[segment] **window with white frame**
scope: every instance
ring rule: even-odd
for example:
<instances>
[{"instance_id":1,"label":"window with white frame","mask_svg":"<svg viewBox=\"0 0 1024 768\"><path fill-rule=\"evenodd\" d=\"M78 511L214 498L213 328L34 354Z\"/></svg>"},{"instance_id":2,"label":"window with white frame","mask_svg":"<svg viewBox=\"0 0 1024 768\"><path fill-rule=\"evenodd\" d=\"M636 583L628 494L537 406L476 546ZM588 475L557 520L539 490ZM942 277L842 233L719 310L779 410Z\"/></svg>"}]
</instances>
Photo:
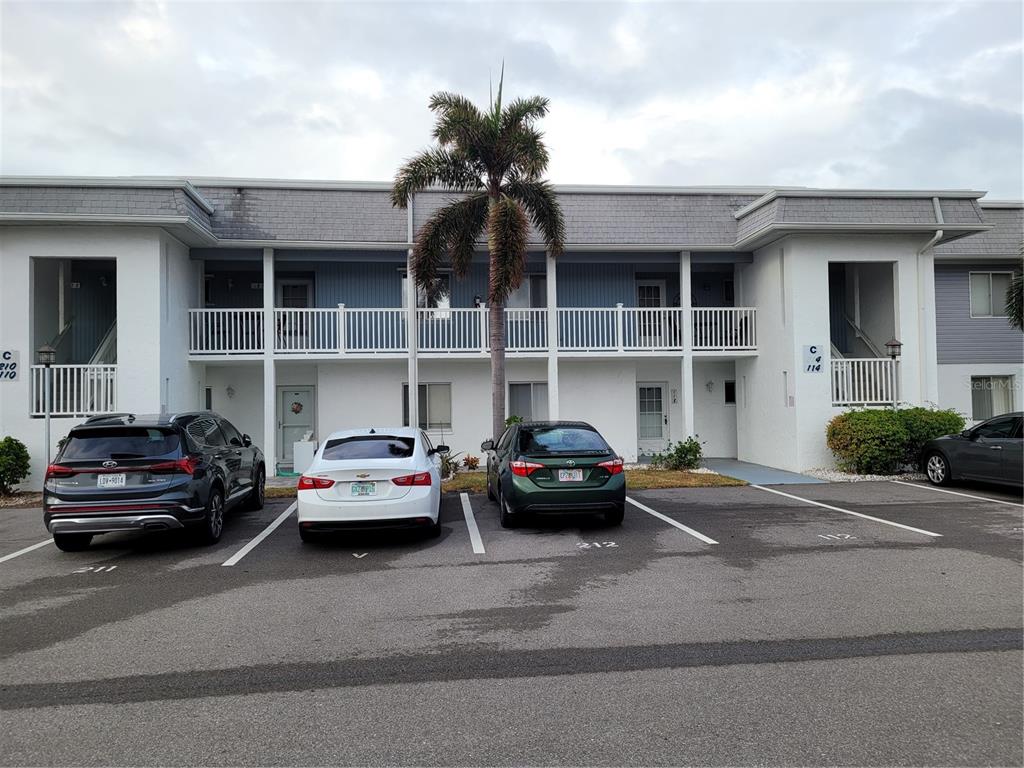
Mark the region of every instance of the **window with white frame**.
<instances>
[{"instance_id":1,"label":"window with white frame","mask_svg":"<svg viewBox=\"0 0 1024 768\"><path fill-rule=\"evenodd\" d=\"M531 383L509 383L508 388L508 410L510 416L518 416L524 420L531 421L544 420L548 419L548 393L547 384L541 382Z\"/></svg>"},{"instance_id":2,"label":"window with white frame","mask_svg":"<svg viewBox=\"0 0 1024 768\"><path fill-rule=\"evenodd\" d=\"M974 318L997 317L1006 317L1007 313L1006 304L1006 295L1012 276L1012 272L970 272L970 316Z\"/></svg>"},{"instance_id":3,"label":"window with white frame","mask_svg":"<svg viewBox=\"0 0 1024 768\"><path fill-rule=\"evenodd\" d=\"M430 291L418 285L416 291L418 308L431 308L446 310L451 308L451 273L441 273L437 277ZM403 308L407 308L408 275L404 271L401 275L401 304Z\"/></svg>"},{"instance_id":4,"label":"window with white frame","mask_svg":"<svg viewBox=\"0 0 1024 768\"><path fill-rule=\"evenodd\" d=\"M426 430L452 429L452 408L451 383L420 383L418 389L419 428ZM403 425L409 427L408 384L403 384L402 393Z\"/></svg>"},{"instance_id":5,"label":"window with white frame","mask_svg":"<svg viewBox=\"0 0 1024 768\"><path fill-rule=\"evenodd\" d=\"M1013 376L971 376L972 420L981 421L1013 411Z\"/></svg>"}]
</instances>

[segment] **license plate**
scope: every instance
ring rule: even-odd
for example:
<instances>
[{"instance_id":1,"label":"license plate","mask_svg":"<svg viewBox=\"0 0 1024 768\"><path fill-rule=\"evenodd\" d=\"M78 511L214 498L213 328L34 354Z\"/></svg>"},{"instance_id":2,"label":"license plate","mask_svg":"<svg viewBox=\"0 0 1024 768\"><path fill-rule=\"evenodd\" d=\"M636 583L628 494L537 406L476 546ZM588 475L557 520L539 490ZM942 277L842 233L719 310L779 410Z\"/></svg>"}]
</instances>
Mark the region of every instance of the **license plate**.
<instances>
[{"instance_id":1,"label":"license plate","mask_svg":"<svg viewBox=\"0 0 1024 768\"><path fill-rule=\"evenodd\" d=\"M372 496L376 495L376 482L364 482L362 483L351 483L351 496Z\"/></svg>"},{"instance_id":2,"label":"license plate","mask_svg":"<svg viewBox=\"0 0 1024 768\"><path fill-rule=\"evenodd\" d=\"M101 474L97 476L97 487L102 488L111 488L126 487L126 473L118 473L116 474Z\"/></svg>"},{"instance_id":3,"label":"license plate","mask_svg":"<svg viewBox=\"0 0 1024 768\"><path fill-rule=\"evenodd\" d=\"M558 480L561 482L583 482L583 469L560 469L558 472Z\"/></svg>"}]
</instances>

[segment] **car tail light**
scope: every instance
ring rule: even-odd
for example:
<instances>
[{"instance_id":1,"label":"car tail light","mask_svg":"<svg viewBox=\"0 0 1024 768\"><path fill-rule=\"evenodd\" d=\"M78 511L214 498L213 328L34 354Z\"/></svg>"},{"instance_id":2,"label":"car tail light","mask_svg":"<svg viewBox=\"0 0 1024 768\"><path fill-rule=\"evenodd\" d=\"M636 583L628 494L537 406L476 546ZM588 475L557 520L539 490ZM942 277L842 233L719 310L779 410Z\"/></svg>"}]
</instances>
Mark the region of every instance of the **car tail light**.
<instances>
[{"instance_id":1,"label":"car tail light","mask_svg":"<svg viewBox=\"0 0 1024 768\"><path fill-rule=\"evenodd\" d=\"M300 476L297 486L297 490L301 490L324 489L333 486L335 481L329 478L306 476Z\"/></svg>"},{"instance_id":2,"label":"car tail light","mask_svg":"<svg viewBox=\"0 0 1024 768\"><path fill-rule=\"evenodd\" d=\"M418 473L392 478L391 482L396 485L401 486L428 486L432 485L431 477L428 471L423 473Z\"/></svg>"},{"instance_id":3,"label":"car tail light","mask_svg":"<svg viewBox=\"0 0 1024 768\"><path fill-rule=\"evenodd\" d=\"M199 463L198 459L190 456L172 461L162 462L151 465L147 467L138 467L139 470L144 470L154 474L181 474L194 475L195 471L198 467ZM131 466L125 469L133 469Z\"/></svg>"},{"instance_id":4,"label":"car tail light","mask_svg":"<svg viewBox=\"0 0 1024 768\"><path fill-rule=\"evenodd\" d=\"M606 469L609 473L611 475L619 474L623 472L623 460L620 456L616 458L608 461L599 463L597 466Z\"/></svg>"},{"instance_id":5,"label":"car tail light","mask_svg":"<svg viewBox=\"0 0 1024 768\"><path fill-rule=\"evenodd\" d=\"M524 477L528 476L534 471L538 469L543 469L544 465L538 463L519 460L510 462L510 467L514 475Z\"/></svg>"},{"instance_id":6,"label":"car tail light","mask_svg":"<svg viewBox=\"0 0 1024 768\"><path fill-rule=\"evenodd\" d=\"M77 472L73 468L57 464L50 464L47 468L45 476L45 480L67 477L73 476Z\"/></svg>"}]
</instances>

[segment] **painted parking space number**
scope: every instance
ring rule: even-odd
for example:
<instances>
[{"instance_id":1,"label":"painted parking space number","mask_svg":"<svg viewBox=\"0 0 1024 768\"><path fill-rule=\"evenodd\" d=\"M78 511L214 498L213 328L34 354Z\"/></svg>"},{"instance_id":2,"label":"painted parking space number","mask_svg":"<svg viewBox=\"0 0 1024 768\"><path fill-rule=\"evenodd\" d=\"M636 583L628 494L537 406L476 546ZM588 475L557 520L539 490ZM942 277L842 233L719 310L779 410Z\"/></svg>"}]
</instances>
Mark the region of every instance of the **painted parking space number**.
<instances>
[{"instance_id":1,"label":"painted parking space number","mask_svg":"<svg viewBox=\"0 0 1024 768\"><path fill-rule=\"evenodd\" d=\"M602 542L581 542L577 544L578 549L605 548L605 549L612 548L618 548L619 546L616 542L610 541L604 541Z\"/></svg>"},{"instance_id":2,"label":"painted parking space number","mask_svg":"<svg viewBox=\"0 0 1024 768\"><path fill-rule=\"evenodd\" d=\"M74 571L73 573L77 574L90 572L93 573L108 573L114 570L118 567L116 564L111 566L90 566L81 568Z\"/></svg>"}]
</instances>

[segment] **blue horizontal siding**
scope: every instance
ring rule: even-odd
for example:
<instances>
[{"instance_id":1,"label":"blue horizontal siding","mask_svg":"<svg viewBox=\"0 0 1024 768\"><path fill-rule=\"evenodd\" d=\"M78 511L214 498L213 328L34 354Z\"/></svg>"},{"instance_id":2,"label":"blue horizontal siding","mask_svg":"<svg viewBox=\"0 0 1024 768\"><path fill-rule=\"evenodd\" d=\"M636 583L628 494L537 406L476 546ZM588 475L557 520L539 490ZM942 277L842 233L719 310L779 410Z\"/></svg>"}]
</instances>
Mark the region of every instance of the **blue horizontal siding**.
<instances>
[{"instance_id":1,"label":"blue horizontal siding","mask_svg":"<svg viewBox=\"0 0 1024 768\"><path fill-rule=\"evenodd\" d=\"M969 272L1010 271L1012 266L1005 263L979 264L966 265L935 265L937 349L939 363L1024 363L1024 334L1010 326L1005 318L971 318L970 313L970 295Z\"/></svg>"}]
</instances>

